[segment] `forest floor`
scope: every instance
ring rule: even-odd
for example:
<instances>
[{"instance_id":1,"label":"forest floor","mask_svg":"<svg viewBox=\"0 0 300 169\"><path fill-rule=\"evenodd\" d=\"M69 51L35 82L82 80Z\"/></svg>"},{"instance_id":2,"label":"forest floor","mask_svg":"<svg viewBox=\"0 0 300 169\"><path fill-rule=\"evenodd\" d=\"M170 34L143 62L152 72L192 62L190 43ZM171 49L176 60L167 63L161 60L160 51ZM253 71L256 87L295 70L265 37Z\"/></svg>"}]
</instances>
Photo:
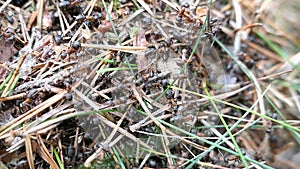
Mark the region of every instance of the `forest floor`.
<instances>
[{"instance_id":1,"label":"forest floor","mask_svg":"<svg viewBox=\"0 0 300 169\"><path fill-rule=\"evenodd\" d=\"M86 1L82 0L41 1L25 0L7 0L0 3L0 169L15 168L61 168L133 168L137 169L164 168L262 168L296 169L300 164L300 45L299 2L291 0L263 1L243 0L221 1L209 0L115 0L111 1L97 0Z\"/></svg>"}]
</instances>

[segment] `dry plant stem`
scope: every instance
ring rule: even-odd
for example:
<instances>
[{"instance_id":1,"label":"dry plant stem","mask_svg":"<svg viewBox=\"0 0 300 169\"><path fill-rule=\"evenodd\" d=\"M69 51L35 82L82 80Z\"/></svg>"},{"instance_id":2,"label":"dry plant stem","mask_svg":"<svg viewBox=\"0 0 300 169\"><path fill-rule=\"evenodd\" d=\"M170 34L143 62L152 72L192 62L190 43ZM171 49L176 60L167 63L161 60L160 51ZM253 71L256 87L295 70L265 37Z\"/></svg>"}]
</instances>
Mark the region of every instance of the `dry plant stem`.
<instances>
[{"instance_id":1,"label":"dry plant stem","mask_svg":"<svg viewBox=\"0 0 300 169\"><path fill-rule=\"evenodd\" d=\"M298 120L300 116L300 98L298 94L297 96L297 92L294 90L290 88L289 90L293 99L294 99L294 101L298 110Z\"/></svg>"},{"instance_id":2,"label":"dry plant stem","mask_svg":"<svg viewBox=\"0 0 300 169\"><path fill-rule=\"evenodd\" d=\"M75 162L78 152L78 141L79 129L81 128L77 127L76 129L76 133L74 141L74 151L75 149L74 155L72 159L72 165L75 166Z\"/></svg>"},{"instance_id":3,"label":"dry plant stem","mask_svg":"<svg viewBox=\"0 0 300 169\"><path fill-rule=\"evenodd\" d=\"M199 150L204 151L207 149L205 146L202 146L186 139L185 138L178 135L169 130L166 130L166 134L167 133L173 137L179 139L179 140L188 144L194 147Z\"/></svg>"},{"instance_id":4,"label":"dry plant stem","mask_svg":"<svg viewBox=\"0 0 300 169\"><path fill-rule=\"evenodd\" d=\"M74 25L76 24L73 25L73 23L70 27L70 25L67 18L61 10L61 15L63 20L62 24L65 24L67 28L67 29L71 29L72 26L76 26ZM76 23L77 23L77 21L73 22ZM65 29L65 31L66 31L66 30ZM63 33L64 33L64 32L63 31Z\"/></svg>"},{"instance_id":5,"label":"dry plant stem","mask_svg":"<svg viewBox=\"0 0 300 169\"><path fill-rule=\"evenodd\" d=\"M147 47L135 46L120 46L110 45L94 44L81 44L82 47L91 48L107 50L120 51L126 52L129 53L136 53L140 51L144 51L148 48Z\"/></svg>"},{"instance_id":6,"label":"dry plant stem","mask_svg":"<svg viewBox=\"0 0 300 169\"><path fill-rule=\"evenodd\" d=\"M148 116L144 118L142 119L144 120L142 120L137 123L130 126L129 125L129 129L133 132L134 132L140 128L140 127L144 125L148 119L149 118L151 117ZM164 107L154 112L152 115L155 116L165 111L166 109L167 111L170 107L170 105L165 105Z\"/></svg>"},{"instance_id":7,"label":"dry plant stem","mask_svg":"<svg viewBox=\"0 0 300 169\"><path fill-rule=\"evenodd\" d=\"M279 70L283 70L282 71L289 69L293 69L293 65L298 65L300 64L300 52L298 52L298 53L294 55L289 58L290 62L286 62L280 66ZM293 64L292 66L291 64L292 62Z\"/></svg>"},{"instance_id":8,"label":"dry plant stem","mask_svg":"<svg viewBox=\"0 0 300 169\"><path fill-rule=\"evenodd\" d=\"M25 137L25 141L26 155L27 159L30 169L34 169L35 168L34 165L34 160L32 148L31 142L30 135L26 135Z\"/></svg>"},{"instance_id":9,"label":"dry plant stem","mask_svg":"<svg viewBox=\"0 0 300 169\"><path fill-rule=\"evenodd\" d=\"M84 62L83 65L90 65L99 60L98 58L109 58L112 53L111 51L106 51L104 52L103 52L100 54ZM93 70L86 78L86 79L90 79L91 76L94 76L95 73L98 69L103 63L103 61L101 61L100 64L97 65L97 70L95 67Z\"/></svg>"},{"instance_id":10,"label":"dry plant stem","mask_svg":"<svg viewBox=\"0 0 300 169\"><path fill-rule=\"evenodd\" d=\"M9 131L27 120L28 120L34 116L41 112L50 106L62 99L67 92L68 91L63 91L65 92L59 93L57 94L40 104L30 110L22 115L7 123L0 128L0 137Z\"/></svg>"},{"instance_id":11,"label":"dry plant stem","mask_svg":"<svg viewBox=\"0 0 300 169\"><path fill-rule=\"evenodd\" d=\"M235 34L240 31L241 31L254 28L254 27L263 26L263 24L261 23L252 23L254 24L250 24L242 27L238 29L236 29L232 32Z\"/></svg>"},{"instance_id":12,"label":"dry plant stem","mask_svg":"<svg viewBox=\"0 0 300 169\"><path fill-rule=\"evenodd\" d=\"M86 15L90 16L97 1L98 0L94 0L90 1L90 2L86 8L85 7L84 14L88 14Z\"/></svg>"},{"instance_id":13,"label":"dry plant stem","mask_svg":"<svg viewBox=\"0 0 300 169\"><path fill-rule=\"evenodd\" d=\"M61 141L61 137L59 137L58 142L58 149L59 147L58 152L59 153L61 162L64 167L64 162L63 153L62 149L63 150Z\"/></svg>"},{"instance_id":14,"label":"dry plant stem","mask_svg":"<svg viewBox=\"0 0 300 169\"><path fill-rule=\"evenodd\" d=\"M213 96L211 97L215 99L220 99L220 100L228 98L239 93L240 93L245 90L254 85L252 84L250 84L241 88L239 88L236 90L221 94ZM201 99L194 100L192 101L188 101L189 103L202 102L209 101L209 99L207 98L203 98ZM185 103L187 102L182 102ZM180 101L179 103L181 103Z\"/></svg>"},{"instance_id":15,"label":"dry plant stem","mask_svg":"<svg viewBox=\"0 0 300 169\"><path fill-rule=\"evenodd\" d=\"M162 124L158 122L148 108L145 104L138 92L135 86L132 85L131 88L133 92L133 93L138 101L139 102L146 113L155 124L159 127L160 127L161 131L164 132L167 130Z\"/></svg>"},{"instance_id":16,"label":"dry plant stem","mask_svg":"<svg viewBox=\"0 0 300 169\"><path fill-rule=\"evenodd\" d=\"M234 120L239 120L239 117L229 116L231 115L222 114L222 117L228 118ZM202 111L206 114L215 116L219 114L215 113L217 112ZM249 123L253 122L251 120L243 119L240 121L245 122L251 122ZM201 117L203 116L198 117L199 120L203 119Z\"/></svg>"},{"instance_id":17,"label":"dry plant stem","mask_svg":"<svg viewBox=\"0 0 300 169\"><path fill-rule=\"evenodd\" d=\"M174 169L174 165L175 166L171 158L170 159L171 154L170 149L168 147L169 143L170 144L168 139L169 138L165 137L160 138L162 139L163 146L165 151L166 157L167 155L168 166L170 169ZM164 131L163 134L165 135Z\"/></svg>"},{"instance_id":18,"label":"dry plant stem","mask_svg":"<svg viewBox=\"0 0 300 169\"><path fill-rule=\"evenodd\" d=\"M51 42L49 41L53 38L52 37L51 35L47 35L43 36L41 40L37 43L39 45L35 47L34 50L34 51L38 51L44 48L44 46L45 46Z\"/></svg>"},{"instance_id":19,"label":"dry plant stem","mask_svg":"<svg viewBox=\"0 0 300 169\"><path fill-rule=\"evenodd\" d=\"M19 94L18 94L6 97L0 97L0 102L2 102L14 100L18 99L25 98L27 94L25 93L21 93Z\"/></svg>"},{"instance_id":20,"label":"dry plant stem","mask_svg":"<svg viewBox=\"0 0 300 169\"><path fill-rule=\"evenodd\" d=\"M10 8L14 9L16 12L21 13L24 15L27 15L25 16L29 15L29 12L25 10L24 10L21 8L15 6L11 4L5 5L8 1L11 1L9 0L5 2L0 0L0 4L2 4L1 8L3 6L5 8L7 6Z\"/></svg>"},{"instance_id":21,"label":"dry plant stem","mask_svg":"<svg viewBox=\"0 0 300 169\"><path fill-rule=\"evenodd\" d=\"M83 24L81 24L77 31L75 33L72 37L70 41L69 40L69 45L67 46L71 46L71 43L75 41L76 37L77 39L80 34L83 26ZM75 22L76 22L76 21L75 20Z\"/></svg>"},{"instance_id":22,"label":"dry plant stem","mask_svg":"<svg viewBox=\"0 0 300 169\"><path fill-rule=\"evenodd\" d=\"M138 169L142 169L146 162L149 158L151 155L151 153L148 153L144 158L140 164L138 168Z\"/></svg>"},{"instance_id":23,"label":"dry plant stem","mask_svg":"<svg viewBox=\"0 0 300 169\"><path fill-rule=\"evenodd\" d=\"M40 31L42 30L42 24L43 14L44 0L39 0L37 3L38 14L37 19L37 25Z\"/></svg>"},{"instance_id":24,"label":"dry plant stem","mask_svg":"<svg viewBox=\"0 0 300 169\"><path fill-rule=\"evenodd\" d=\"M277 90L277 89L273 87L271 88L270 89L271 92L269 93L275 96L279 99L284 103L285 103L290 106L293 107L294 105L292 101L287 97L289 96L286 96L282 93Z\"/></svg>"},{"instance_id":25,"label":"dry plant stem","mask_svg":"<svg viewBox=\"0 0 300 169\"><path fill-rule=\"evenodd\" d=\"M47 62L40 70L36 77L36 79L40 79L40 77L43 73L47 71L50 64L50 62Z\"/></svg>"},{"instance_id":26,"label":"dry plant stem","mask_svg":"<svg viewBox=\"0 0 300 169\"><path fill-rule=\"evenodd\" d=\"M37 153L39 154L41 158L45 160L50 166L51 168L56 169L60 169L56 162L55 162L53 158L50 154L41 137L38 134L37 138L38 144L39 145Z\"/></svg>"},{"instance_id":27,"label":"dry plant stem","mask_svg":"<svg viewBox=\"0 0 300 169\"><path fill-rule=\"evenodd\" d=\"M247 40L248 39L242 39L242 42L246 44L252 48L256 50L262 54L265 55L272 60L274 60L278 62L283 62L283 59L279 57L279 56L272 52L263 48L260 46ZM222 31L228 35L229 36L233 38L234 36L234 35L233 31L226 27L222 26L220 26Z\"/></svg>"},{"instance_id":28,"label":"dry plant stem","mask_svg":"<svg viewBox=\"0 0 300 169\"><path fill-rule=\"evenodd\" d=\"M132 14L126 18L120 23L116 26L119 27L123 26L127 23L129 22L137 16L143 12L144 12L144 9L140 9L136 11Z\"/></svg>"},{"instance_id":29,"label":"dry plant stem","mask_svg":"<svg viewBox=\"0 0 300 169\"><path fill-rule=\"evenodd\" d=\"M30 16L30 17L27 24L27 30L30 30L31 28L33 23L34 23L37 16L37 11L35 11L31 13Z\"/></svg>"},{"instance_id":30,"label":"dry plant stem","mask_svg":"<svg viewBox=\"0 0 300 169\"><path fill-rule=\"evenodd\" d=\"M33 123L27 127L25 132L23 133L30 134L30 133L39 132L40 134L40 131L45 130L49 127L53 126L51 125L57 125L55 124L59 122L60 118L59 117L54 120L50 121L45 121L49 118L55 115L55 114L58 115L58 113L65 114L71 113L76 111L74 110L76 109L72 108L62 111L64 109L62 109L64 105L60 108L59 109L55 109L51 111L46 114L45 114ZM64 120L66 119L61 119L61 121Z\"/></svg>"},{"instance_id":31,"label":"dry plant stem","mask_svg":"<svg viewBox=\"0 0 300 169\"><path fill-rule=\"evenodd\" d=\"M101 61L93 70L91 74L90 74L91 76L93 72L93 75L95 71L96 72L100 66L100 68L99 70L103 70L104 69L106 65L105 66L105 62ZM97 80L101 73L99 72L97 72L96 77L95 75L91 83L91 86L94 86ZM112 57L110 52L104 59L111 59Z\"/></svg>"},{"instance_id":32,"label":"dry plant stem","mask_svg":"<svg viewBox=\"0 0 300 169\"><path fill-rule=\"evenodd\" d=\"M85 16L89 16L90 15L95 4L95 1L90 1L89 5L87 7L84 12L85 15L86 13L89 9L91 9L87 15ZM71 25L72 26L68 26L67 31L66 29L63 33L64 37L68 32L70 32L73 27L77 24L77 23L76 19ZM81 31L83 24L81 24L79 30L78 28L74 35L77 35L75 36L73 36L71 40L70 39L70 43L74 41L76 37L78 36ZM66 19L65 20L66 22Z\"/></svg>"},{"instance_id":33,"label":"dry plant stem","mask_svg":"<svg viewBox=\"0 0 300 169\"><path fill-rule=\"evenodd\" d=\"M139 94L136 88L134 87L136 86L131 86L131 88L133 92L133 93L143 108L147 114L154 123L163 131L161 132L166 131L166 129L163 125L158 122L148 108L142 99L142 98Z\"/></svg>"},{"instance_id":34,"label":"dry plant stem","mask_svg":"<svg viewBox=\"0 0 300 169\"><path fill-rule=\"evenodd\" d=\"M51 124L51 125L41 129L36 132L38 134L46 134L53 129L59 125L59 123L53 123L55 124Z\"/></svg>"},{"instance_id":35,"label":"dry plant stem","mask_svg":"<svg viewBox=\"0 0 300 169\"><path fill-rule=\"evenodd\" d=\"M175 10L179 10L179 5L178 7L177 3L170 2L169 0L162 0L162 1L171 7Z\"/></svg>"},{"instance_id":36,"label":"dry plant stem","mask_svg":"<svg viewBox=\"0 0 300 169\"><path fill-rule=\"evenodd\" d=\"M223 138L224 141L225 139L225 142L233 151L235 148L234 144L229 141L228 140L227 138ZM214 128L210 128L210 129L213 133L219 137L223 137L223 135L218 131ZM201 120L202 123L206 126L211 126L209 123L204 120Z\"/></svg>"},{"instance_id":37,"label":"dry plant stem","mask_svg":"<svg viewBox=\"0 0 300 169\"><path fill-rule=\"evenodd\" d=\"M233 0L232 3L233 1L233 6L235 11L236 23L236 28L239 29L242 27L242 11L240 6L238 2L236 1L238 0ZM235 55L239 52L241 43L241 37L242 31L241 33L240 31L235 34L234 43L234 47L233 54Z\"/></svg>"},{"instance_id":38,"label":"dry plant stem","mask_svg":"<svg viewBox=\"0 0 300 169\"><path fill-rule=\"evenodd\" d=\"M151 9L148 4L146 4L144 0L137 0L143 7L143 9L144 7L146 11L152 16L154 16L154 15Z\"/></svg>"},{"instance_id":39,"label":"dry plant stem","mask_svg":"<svg viewBox=\"0 0 300 169\"><path fill-rule=\"evenodd\" d=\"M60 26L62 32L65 32L66 31L65 26L63 21L62 16L63 15L58 5L60 3L56 3L56 7L58 14ZM65 23L68 24L68 22Z\"/></svg>"},{"instance_id":40,"label":"dry plant stem","mask_svg":"<svg viewBox=\"0 0 300 169\"><path fill-rule=\"evenodd\" d=\"M125 130L121 128L116 127L118 126L117 125L111 122L102 116L100 115L98 115L99 119L105 124L111 128L118 128L118 131L119 132L127 137L132 140L136 142L146 148L150 150L151 151L153 151L153 149L145 143L140 140L133 135L128 132Z\"/></svg>"},{"instance_id":41,"label":"dry plant stem","mask_svg":"<svg viewBox=\"0 0 300 169\"><path fill-rule=\"evenodd\" d=\"M155 117L158 119L165 119L173 117L173 115L171 114L164 114L166 115L162 115ZM148 125L154 122L150 119L150 120L144 123L143 123L141 127L143 127ZM139 132L141 132L140 130ZM154 116L154 113L153 114Z\"/></svg>"},{"instance_id":42,"label":"dry plant stem","mask_svg":"<svg viewBox=\"0 0 300 169\"><path fill-rule=\"evenodd\" d=\"M0 67L4 68L5 69L10 72L12 71L10 68L5 65L1 63L0 62Z\"/></svg>"},{"instance_id":43,"label":"dry plant stem","mask_svg":"<svg viewBox=\"0 0 300 169\"><path fill-rule=\"evenodd\" d=\"M141 141L137 138L125 130L121 128L118 128L118 131L122 134L126 136L134 141L135 141L140 144L146 148L149 148L147 149L152 150L152 148L150 147L145 143ZM91 100L76 89L73 89L74 92L79 96L95 110L101 110L101 108L100 108ZM98 115L99 119L105 124L112 128L117 128L116 124L115 124L108 120L104 117L100 115ZM105 108L107 108L106 106Z\"/></svg>"},{"instance_id":44,"label":"dry plant stem","mask_svg":"<svg viewBox=\"0 0 300 169\"><path fill-rule=\"evenodd\" d=\"M284 71L272 74L270 74L270 75L259 78L256 79L258 80L269 80L274 77L280 76L284 74L290 73L294 70L284 70Z\"/></svg>"},{"instance_id":45,"label":"dry plant stem","mask_svg":"<svg viewBox=\"0 0 300 169\"><path fill-rule=\"evenodd\" d=\"M12 0L7 0L0 8L0 13L2 13L2 11L7 7L5 6L9 5Z\"/></svg>"},{"instance_id":46,"label":"dry plant stem","mask_svg":"<svg viewBox=\"0 0 300 169\"><path fill-rule=\"evenodd\" d=\"M90 106L95 110L99 110L100 108L100 106L99 106L91 100L81 92L74 88L71 89L82 99Z\"/></svg>"},{"instance_id":47,"label":"dry plant stem","mask_svg":"<svg viewBox=\"0 0 300 169\"><path fill-rule=\"evenodd\" d=\"M259 98L261 94L261 90L262 91L260 86L256 78L251 71L248 71L249 76L251 76L251 80L252 78L254 84L256 88L256 92ZM263 115L265 115L265 108L264 101L261 99L259 104L260 110ZM243 66L246 70L247 68L242 62L241 65L243 65ZM261 119L263 120L265 125L266 125L266 123L265 119ZM243 42L246 41L245 39ZM223 28L222 30L224 31Z\"/></svg>"},{"instance_id":48,"label":"dry plant stem","mask_svg":"<svg viewBox=\"0 0 300 169\"><path fill-rule=\"evenodd\" d=\"M103 97L104 98L108 100L110 100L110 98L101 91L98 91L98 90L94 88L90 85L83 81L82 80L81 84L86 87L89 88L90 88L91 91L98 94L98 95Z\"/></svg>"},{"instance_id":49,"label":"dry plant stem","mask_svg":"<svg viewBox=\"0 0 300 169\"><path fill-rule=\"evenodd\" d=\"M113 138L120 127L120 126L127 114L127 111L126 111L118 122L116 126L111 133L108 138L107 137L105 141L104 141L102 145L104 146L109 145L109 144ZM84 164L87 167L89 167L92 161L93 161L97 158L98 158L101 153L103 147L101 146L98 150L87 159Z\"/></svg>"},{"instance_id":50,"label":"dry plant stem","mask_svg":"<svg viewBox=\"0 0 300 169\"><path fill-rule=\"evenodd\" d=\"M194 157L196 157L196 155L188 148L186 144L182 143L183 147Z\"/></svg>"},{"instance_id":51,"label":"dry plant stem","mask_svg":"<svg viewBox=\"0 0 300 169\"><path fill-rule=\"evenodd\" d=\"M139 102L146 113L155 124L159 127L160 127L161 130L164 135L165 135L165 131L166 132L171 135L174 136L179 137L179 139L183 141L183 140L188 143L195 146L195 147L200 149L201 150L206 149L205 147L198 145L185 139L184 139L181 137L177 135L171 131L165 128L162 124L158 122L151 112L149 110L143 101L141 97L138 92L134 86L131 86L131 88L133 92L133 93L136 97Z\"/></svg>"},{"instance_id":52,"label":"dry plant stem","mask_svg":"<svg viewBox=\"0 0 300 169\"><path fill-rule=\"evenodd\" d=\"M26 24L23 17L23 13L19 13L19 19L21 24L21 28L25 43L26 42L28 41L30 37L28 32L26 28Z\"/></svg>"},{"instance_id":53,"label":"dry plant stem","mask_svg":"<svg viewBox=\"0 0 300 169\"><path fill-rule=\"evenodd\" d=\"M239 138L243 143L244 144L247 151L248 152L255 152L258 148L254 141L253 140L249 135L247 131L245 132L243 132L240 138L239 136Z\"/></svg>"},{"instance_id":54,"label":"dry plant stem","mask_svg":"<svg viewBox=\"0 0 300 169\"><path fill-rule=\"evenodd\" d=\"M116 126L111 133L105 140L102 145L104 146L105 145L109 145L109 147L113 146L115 144L117 140L121 139L123 136L123 135L118 139L113 140L115 141L115 143L113 144L111 144L113 138L117 132L120 127L120 126L125 118L127 114L127 110L123 115L119 121ZM95 160L97 158L98 158L102 151L102 146L97 150L96 151L96 152L87 159L84 164L86 166L90 166L91 162Z\"/></svg>"},{"instance_id":55,"label":"dry plant stem","mask_svg":"<svg viewBox=\"0 0 300 169\"><path fill-rule=\"evenodd\" d=\"M152 95L147 95L143 93L144 94L143 99L144 99L156 107L160 109L164 109L165 105L158 103L160 102L155 101L152 99L150 98L153 97L153 98L158 96L162 93L158 92Z\"/></svg>"}]
</instances>

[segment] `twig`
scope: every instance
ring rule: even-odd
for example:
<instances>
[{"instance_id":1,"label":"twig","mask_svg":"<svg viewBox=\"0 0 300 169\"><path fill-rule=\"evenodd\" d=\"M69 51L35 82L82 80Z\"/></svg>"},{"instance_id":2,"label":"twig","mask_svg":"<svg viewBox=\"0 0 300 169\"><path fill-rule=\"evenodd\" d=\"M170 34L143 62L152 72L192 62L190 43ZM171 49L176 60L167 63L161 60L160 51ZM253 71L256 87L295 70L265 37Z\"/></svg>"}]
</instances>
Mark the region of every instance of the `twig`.
<instances>
[{"instance_id":1,"label":"twig","mask_svg":"<svg viewBox=\"0 0 300 169\"><path fill-rule=\"evenodd\" d=\"M64 91L64 92L57 94L45 101L38 105L22 115L7 123L0 128L0 137L9 131L27 120L28 120L34 116L50 106L58 101L62 99L67 91Z\"/></svg>"},{"instance_id":2,"label":"twig","mask_svg":"<svg viewBox=\"0 0 300 169\"><path fill-rule=\"evenodd\" d=\"M31 142L30 135L26 135L25 137L25 141L26 155L29 165L30 169L34 169L35 168L34 165L34 160L32 148Z\"/></svg>"},{"instance_id":3,"label":"twig","mask_svg":"<svg viewBox=\"0 0 300 169\"><path fill-rule=\"evenodd\" d=\"M13 0L7 0L0 8L0 12L1 14L4 9L4 7L5 9L7 5L11 3L10 2Z\"/></svg>"},{"instance_id":4,"label":"twig","mask_svg":"<svg viewBox=\"0 0 300 169\"><path fill-rule=\"evenodd\" d=\"M148 47L134 46L120 46L110 45L94 44L81 44L82 47L91 48L107 50L120 51L126 52L129 53L136 53L140 51L146 50L147 48Z\"/></svg>"},{"instance_id":5,"label":"twig","mask_svg":"<svg viewBox=\"0 0 300 169\"><path fill-rule=\"evenodd\" d=\"M269 58L278 62L283 62L283 59L281 58L276 54L268 50L267 50L256 44L247 40L248 39L242 39L242 42L248 45L252 48L256 50L264 55L265 55ZM233 31L226 27L222 26L220 26L221 30L229 36L232 37L234 37Z\"/></svg>"},{"instance_id":6,"label":"twig","mask_svg":"<svg viewBox=\"0 0 300 169\"><path fill-rule=\"evenodd\" d=\"M148 4L145 3L144 0L137 0L145 9L151 16L155 16L154 15Z\"/></svg>"},{"instance_id":7,"label":"twig","mask_svg":"<svg viewBox=\"0 0 300 169\"><path fill-rule=\"evenodd\" d=\"M94 153L85 161L84 165L87 167L89 167L91 162L95 160L97 158L98 158L102 151L104 145L105 148L107 144L108 146L109 144L113 138L120 127L120 126L127 114L127 111L126 111L118 122L116 126L111 133L107 139L106 137L106 140L102 143L103 147L102 145L99 149L97 149L95 153ZM112 146L111 144L110 146Z\"/></svg>"},{"instance_id":8,"label":"twig","mask_svg":"<svg viewBox=\"0 0 300 169\"><path fill-rule=\"evenodd\" d=\"M233 5L235 12L236 22L236 26L237 28L241 28L242 26L242 11L240 6L238 2L236 1L238 0L233 0ZM239 52L241 43L241 38L242 32L238 32L235 34L234 43L234 47L233 54L235 55Z\"/></svg>"},{"instance_id":9,"label":"twig","mask_svg":"<svg viewBox=\"0 0 300 169\"><path fill-rule=\"evenodd\" d=\"M27 94L25 93L20 93L12 96L4 97L0 97L0 102L2 102L14 100L18 99L25 98Z\"/></svg>"},{"instance_id":10,"label":"twig","mask_svg":"<svg viewBox=\"0 0 300 169\"><path fill-rule=\"evenodd\" d=\"M55 162L53 158L50 154L43 141L41 137L38 134L37 139L40 151L37 151L37 152L40 156L41 157L49 164L51 168L56 169L60 169L56 162Z\"/></svg>"}]
</instances>

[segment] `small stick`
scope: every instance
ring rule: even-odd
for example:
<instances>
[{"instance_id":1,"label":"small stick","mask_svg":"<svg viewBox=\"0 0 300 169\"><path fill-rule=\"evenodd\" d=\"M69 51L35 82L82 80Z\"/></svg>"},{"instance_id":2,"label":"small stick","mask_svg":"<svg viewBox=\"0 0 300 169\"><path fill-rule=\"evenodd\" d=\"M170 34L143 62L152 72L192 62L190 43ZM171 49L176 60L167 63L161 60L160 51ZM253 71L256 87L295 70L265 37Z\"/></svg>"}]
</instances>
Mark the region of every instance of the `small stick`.
<instances>
[{"instance_id":1,"label":"small stick","mask_svg":"<svg viewBox=\"0 0 300 169\"><path fill-rule=\"evenodd\" d=\"M0 97L0 102L9 101L17 99L25 98L27 94L25 93L20 93L12 96L4 97Z\"/></svg>"},{"instance_id":2,"label":"small stick","mask_svg":"<svg viewBox=\"0 0 300 169\"><path fill-rule=\"evenodd\" d=\"M147 48L148 47L136 46L120 46L110 45L94 44L81 44L82 47L91 48L100 49L107 50L122 51L130 53L134 53L133 52L129 50L137 51L142 50L146 50Z\"/></svg>"},{"instance_id":3,"label":"small stick","mask_svg":"<svg viewBox=\"0 0 300 169\"><path fill-rule=\"evenodd\" d=\"M6 133L14 128L27 120L28 120L37 114L41 112L53 104L62 99L67 92L68 91L65 91L55 95L47 100L38 105L22 115L7 123L0 128L0 137Z\"/></svg>"},{"instance_id":4,"label":"small stick","mask_svg":"<svg viewBox=\"0 0 300 169\"><path fill-rule=\"evenodd\" d=\"M2 13L2 12L7 5L11 3L10 2L13 0L7 0L0 8L0 13Z\"/></svg>"}]
</instances>

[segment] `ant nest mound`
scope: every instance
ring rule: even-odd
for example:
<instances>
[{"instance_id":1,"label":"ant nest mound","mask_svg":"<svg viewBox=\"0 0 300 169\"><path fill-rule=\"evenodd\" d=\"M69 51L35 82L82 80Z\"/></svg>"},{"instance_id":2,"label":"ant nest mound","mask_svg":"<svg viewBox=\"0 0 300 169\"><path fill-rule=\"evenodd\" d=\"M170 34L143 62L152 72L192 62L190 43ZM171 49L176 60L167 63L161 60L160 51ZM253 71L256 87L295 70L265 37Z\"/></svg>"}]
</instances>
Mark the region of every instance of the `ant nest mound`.
<instances>
[{"instance_id":1,"label":"ant nest mound","mask_svg":"<svg viewBox=\"0 0 300 169\"><path fill-rule=\"evenodd\" d=\"M99 110L101 118L99 118L99 114L94 114L89 116L79 117L80 121L88 136L92 138L99 144L107 144L106 138L112 133L114 129L119 127L123 129L115 133L113 138L117 140L112 144L108 145L118 144L126 155L131 156L146 154L138 152L140 146L146 145L157 151L163 149L166 139L170 147L175 146L179 141L178 136L186 136L180 132L175 128L179 128L191 132L199 116L203 102L197 93L203 93L202 84L225 83L219 77L225 75L219 70L222 66L219 59L214 50L211 50L208 44L201 43L193 53L193 46L195 46L196 38L193 39L189 37L196 37L188 27L181 23L175 24L165 22L165 20L154 18L145 13L141 13L125 23L117 23L116 29L121 38L126 42L132 40L132 45L146 47L146 50L137 52L127 53L118 51L110 52L104 60L99 61L88 68L92 72L97 65L98 77L96 80L89 76L82 78L86 85L80 89L88 98L83 101L79 97L77 105L78 110L88 111ZM110 44L115 44L116 40L112 32L101 32L97 39L97 43ZM217 118L207 118L210 123L218 123ZM102 54L107 51L93 51ZM99 66L99 62L105 63L104 66ZM213 121L209 121L209 119L217 119ZM164 126L162 129L158 123ZM89 103L84 103L87 99ZM168 131L163 131L164 127ZM122 120L121 124L117 124Z\"/></svg>"}]
</instances>

